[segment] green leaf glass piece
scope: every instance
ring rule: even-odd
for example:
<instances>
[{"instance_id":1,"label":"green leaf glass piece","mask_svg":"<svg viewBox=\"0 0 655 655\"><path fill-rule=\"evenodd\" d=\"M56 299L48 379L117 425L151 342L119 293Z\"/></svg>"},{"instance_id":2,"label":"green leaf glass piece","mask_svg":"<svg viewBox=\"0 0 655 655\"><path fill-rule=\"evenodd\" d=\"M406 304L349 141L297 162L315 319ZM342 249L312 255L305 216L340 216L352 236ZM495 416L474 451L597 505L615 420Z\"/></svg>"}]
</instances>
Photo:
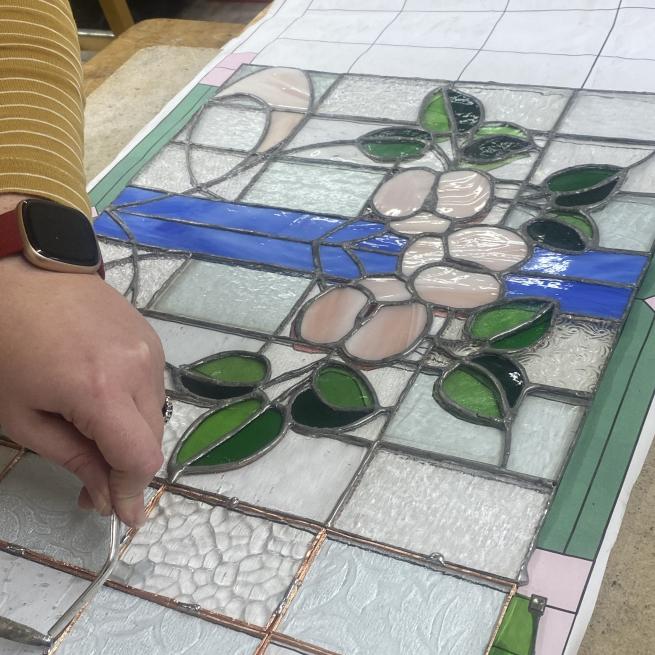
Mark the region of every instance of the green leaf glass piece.
<instances>
[{"instance_id":1,"label":"green leaf glass piece","mask_svg":"<svg viewBox=\"0 0 655 655\"><path fill-rule=\"evenodd\" d=\"M497 390L491 381L480 372L466 365L460 365L445 375L441 384L442 393L450 402L472 414L485 418L498 419L502 418L501 403Z\"/></svg>"},{"instance_id":2,"label":"green leaf glass piece","mask_svg":"<svg viewBox=\"0 0 655 655\"><path fill-rule=\"evenodd\" d=\"M525 380L519 368L509 358L494 354L485 354L476 357L470 360L489 371L503 387L508 402L511 407L514 407L518 401L525 386Z\"/></svg>"},{"instance_id":3,"label":"green leaf glass piece","mask_svg":"<svg viewBox=\"0 0 655 655\"><path fill-rule=\"evenodd\" d=\"M556 193L578 191L586 188L593 187L610 178L613 178L621 169L614 166L590 166L584 165L575 167L559 172L555 173L547 178L546 185L549 190Z\"/></svg>"},{"instance_id":4,"label":"green leaf glass piece","mask_svg":"<svg viewBox=\"0 0 655 655\"><path fill-rule=\"evenodd\" d=\"M531 148L531 143L525 139L514 136L504 135L477 138L462 149L463 157L468 161L474 161L484 163L502 161L509 157L513 157L519 153L525 152Z\"/></svg>"},{"instance_id":5,"label":"green leaf glass piece","mask_svg":"<svg viewBox=\"0 0 655 655\"><path fill-rule=\"evenodd\" d=\"M578 232L570 226L555 220L543 219L538 219L528 224L526 230L528 234L534 241L544 245L563 250L578 252L585 250L585 243Z\"/></svg>"},{"instance_id":6,"label":"green leaf glass piece","mask_svg":"<svg viewBox=\"0 0 655 655\"><path fill-rule=\"evenodd\" d=\"M181 370L180 373L180 380L182 384L187 390L196 395L205 398L215 400L224 400L249 394L254 390L255 386L230 386L217 383L207 377L200 375L194 375Z\"/></svg>"},{"instance_id":7,"label":"green leaf glass piece","mask_svg":"<svg viewBox=\"0 0 655 655\"><path fill-rule=\"evenodd\" d=\"M368 133L360 138L359 145L365 154L375 159L383 161L392 161L412 159L421 156L429 144L431 139L430 134L424 131L410 128L386 128Z\"/></svg>"},{"instance_id":8,"label":"green leaf glass piece","mask_svg":"<svg viewBox=\"0 0 655 655\"><path fill-rule=\"evenodd\" d=\"M452 112L455 118L457 130L460 134L468 131L475 127L480 121L482 116L482 109L478 100L471 96L452 89L447 92Z\"/></svg>"},{"instance_id":9,"label":"green leaf glass piece","mask_svg":"<svg viewBox=\"0 0 655 655\"><path fill-rule=\"evenodd\" d=\"M268 370L268 365L264 358L256 354L234 354L230 353L212 358L190 368L192 372L203 375L219 383L228 384L256 385L266 377Z\"/></svg>"},{"instance_id":10,"label":"green leaf glass piece","mask_svg":"<svg viewBox=\"0 0 655 655\"><path fill-rule=\"evenodd\" d=\"M336 365L328 365L319 369L313 383L313 387L319 399L328 406L338 410L355 411L372 410L375 405L374 396L367 381L354 370L344 366Z\"/></svg>"},{"instance_id":11,"label":"green leaf glass piece","mask_svg":"<svg viewBox=\"0 0 655 655\"><path fill-rule=\"evenodd\" d=\"M211 466L232 466L250 459L268 447L280 436L284 423L284 415L278 407L271 407L248 423L229 439L192 463L190 467Z\"/></svg>"},{"instance_id":12,"label":"green leaf glass piece","mask_svg":"<svg viewBox=\"0 0 655 655\"><path fill-rule=\"evenodd\" d=\"M494 349L505 350L520 350L531 346L537 343L543 338L550 328L554 311L552 307L542 315L533 323L529 326L503 338L494 341L491 345Z\"/></svg>"},{"instance_id":13,"label":"green leaf glass piece","mask_svg":"<svg viewBox=\"0 0 655 655\"><path fill-rule=\"evenodd\" d=\"M555 220L570 226L577 230L581 234L589 238L592 238L594 233L594 229L592 224L588 218L582 214L577 212L551 212L546 215L546 218Z\"/></svg>"},{"instance_id":14,"label":"green leaf glass piece","mask_svg":"<svg viewBox=\"0 0 655 655\"><path fill-rule=\"evenodd\" d=\"M251 417L261 410L264 401L260 398L250 398L230 404L208 414L189 432L185 435L182 445L177 454L175 462L179 465L184 465L210 446L222 437L244 426Z\"/></svg>"},{"instance_id":15,"label":"green leaf glass piece","mask_svg":"<svg viewBox=\"0 0 655 655\"><path fill-rule=\"evenodd\" d=\"M469 327L469 332L474 339L481 340L491 340L500 335L514 333L517 329L529 327L538 315L548 308L552 308L551 303L539 301L511 300L499 305L495 305L479 312L474 315Z\"/></svg>"},{"instance_id":16,"label":"green leaf glass piece","mask_svg":"<svg viewBox=\"0 0 655 655\"><path fill-rule=\"evenodd\" d=\"M307 389L296 396L291 406L291 415L294 421L303 426L314 428L334 428L348 426L360 420L370 414L371 410L352 411L335 409L326 404L321 400L313 389Z\"/></svg>"},{"instance_id":17,"label":"green leaf glass piece","mask_svg":"<svg viewBox=\"0 0 655 655\"><path fill-rule=\"evenodd\" d=\"M446 107L445 100L442 90L435 91L425 105L420 121L421 126L429 132L437 134L447 133L451 131L450 121Z\"/></svg>"},{"instance_id":18,"label":"green leaf glass piece","mask_svg":"<svg viewBox=\"0 0 655 655\"><path fill-rule=\"evenodd\" d=\"M563 194L555 197L555 204L563 208L586 207L596 205L604 201L612 192L618 183L618 179L614 179L604 185L581 193L571 194Z\"/></svg>"},{"instance_id":19,"label":"green leaf glass piece","mask_svg":"<svg viewBox=\"0 0 655 655\"><path fill-rule=\"evenodd\" d=\"M519 127L508 124L498 123L485 123L478 128L475 133L475 138L490 136L497 136L504 135L528 140L528 135L526 131Z\"/></svg>"},{"instance_id":20,"label":"green leaf glass piece","mask_svg":"<svg viewBox=\"0 0 655 655\"><path fill-rule=\"evenodd\" d=\"M536 637L537 622L535 617L529 610L529 599L516 595L511 600L493 644L491 652L500 655L534 655L534 645Z\"/></svg>"}]
</instances>

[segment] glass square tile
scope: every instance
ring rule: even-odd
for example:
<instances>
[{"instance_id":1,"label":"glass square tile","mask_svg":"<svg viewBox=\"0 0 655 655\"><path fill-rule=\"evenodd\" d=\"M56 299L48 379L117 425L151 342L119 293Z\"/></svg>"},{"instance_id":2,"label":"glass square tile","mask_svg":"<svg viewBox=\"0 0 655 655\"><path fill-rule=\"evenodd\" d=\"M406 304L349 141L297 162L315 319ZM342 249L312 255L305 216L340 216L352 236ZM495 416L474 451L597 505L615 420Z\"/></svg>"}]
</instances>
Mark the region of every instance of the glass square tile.
<instances>
[{"instance_id":1,"label":"glass square tile","mask_svg":"<svg viewBox=\"0 0 655 655\"><path fill-rule=\"evenodd\" d=\"M424 554L439 553L448 561L510 578L518 576L523 561L528 553L534 532L545 510L548 498L547 494L510 483L493 480L383 451L376 455L335 525L346 531Z\"/></svg>"},{"instance_id":2,"label":"glass square tile","mask_svg":"<svg viewBox=\"0 0 655 655\"><path fill-rule=\"evenodd\" d=\"M249 329L270 334L275 332L284 321L309 285L309 279L264 271L201 261L192 261L158 299L152 308L158 311L219 324Z\"/></svg>"},{"instance_id":3,"label":"glass square tile","mask_svg":"<svg viewBox=\"0 0 655 655\"><path fill-rule=\"evenodd\" d=\"M264 627L283 598L306 554L313 535L288 526L249 516L165 492L144 527L135 536L114 573L114 578L130 586L186 603L197 604L206 609Z\"/></svg>"},{"instance_id":4,"label":"glass square tile","mask_svg":"<svg viewBox=\"0 0 655 655\"><path fill-rule=\"evenodd\" d=\"M599 235L599 245L603 247L647 252L651 250L655 241L655 198L627 194L615 198L605 207L593 212L594 219L603 227Z\"/></svg>"},{"instance_id":5,"label":"glass square tile","mask_svg":"<svg viewBox=\"0 0 655 655\"><path fill-rule=\"evenodd\" d=\"M348 217L353 217L358 215L374 190L382 180L384 173L356 169L322 165L279 162L270 164L243 197L246 202L261 205Z\"/></svg>"},{"instance_id":6,"label":"glass square tile","mask_svg":"<svg viewBox=\"0 0 655 655\"><path fill-rule=\"evenodd\" d=\"M261 640L242 633L237 632L211 622L196 618L116 590L104 587L76 623L57 652L64 655L143 655L147 653L154 655L208 655L212 654L239 655L254 655Z\"/></svg>"},{"instance_id":7,"label":"glass square tile","mask_svg":"<svg viewBox=\"0 0 655 655\"><path fill-rule=\"evenodd\" d=\"M476 582L443 574L386 556L339 543L327 542L322 548L299 593L281 627L283 633L344 655L397 655L401 653L458 653L470 655L484 655L488 643L487 634L492 631L500 613L507 594L480 581Z\"/></svg>"}]
</instances>

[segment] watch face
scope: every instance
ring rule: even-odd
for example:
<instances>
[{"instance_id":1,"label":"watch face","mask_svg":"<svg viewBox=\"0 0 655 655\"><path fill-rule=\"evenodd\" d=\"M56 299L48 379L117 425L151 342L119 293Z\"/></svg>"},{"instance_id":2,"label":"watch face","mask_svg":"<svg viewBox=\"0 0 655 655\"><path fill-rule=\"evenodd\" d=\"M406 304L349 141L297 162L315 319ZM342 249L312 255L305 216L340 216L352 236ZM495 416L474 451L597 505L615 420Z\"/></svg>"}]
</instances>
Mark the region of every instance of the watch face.
<instances>
[{"instance_id":1,"label":"watch face","mask_svg":"<svg viewBox=\"0 0 655 655\"><path fill-rule=\"evenodd\" d=\"M31 200L22 204L22 216L25 232L31 245L36 252L49 259L84 267L92 267L98 265L100 257L97 242L91 224L85 216L77 210L46 201Z\"/></svg>"}]
</instances>

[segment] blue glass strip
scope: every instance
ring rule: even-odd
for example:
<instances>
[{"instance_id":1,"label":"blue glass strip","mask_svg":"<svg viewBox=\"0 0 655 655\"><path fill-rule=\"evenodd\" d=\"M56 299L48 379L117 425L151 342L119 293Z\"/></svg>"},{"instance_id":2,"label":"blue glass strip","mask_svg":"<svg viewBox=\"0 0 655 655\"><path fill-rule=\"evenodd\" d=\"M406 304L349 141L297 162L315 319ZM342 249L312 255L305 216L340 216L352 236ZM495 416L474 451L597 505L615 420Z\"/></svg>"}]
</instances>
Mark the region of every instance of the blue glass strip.
<instances>
[{"instance_id":1,"label":"blue glass strip","mask_svg":"<svg viewBox=\"0 0 655 655\"><path fill-rule=\"evenodd\" d=\"M155 200L139 205L132 205L128 210L133 213L146 214L154 217L178 220L204 225L252 231L260 234L292 238L308 242L321 237L345 222L345 219L315 215L265 207L259 207L181 195L172 195L159 200ZM118 201L124 198L122 193ZM133 197L132 193L125 197Z\"/></svg>"},{"instance_id":2,"label":"blue glass strip","mask_svg":"<svg viewBox=\"0 0 655 655\"><path fill-rule=\"evenodd\" d=\"M641 255L600 251L591 251L579 254L567 254L555 252L541 248L535 248L532 258L521 267L521 271L543 273L560 277L575 277L626 284L636 284L644 268L648 262L647 257Z\"/></svg>"},{"instance_id":3,"label":"blue glass strip","mask_svg":"<svg viewBox=\"0 0 655 655\"><path fill-rule=\"evenodd\" d=\"M507 276L505 280L507 292L507 297L522 297L526 296L539 297L558 300L562 311L571 313L611 319L619 319L623 316L630 299L632 290L628 288L612 287L592 283L525 276Z\"/></svg>"},{"instance_id":4,"label":"blue glass strip","mask_svg":"<svg viewBox=\"0 0 655 655\"><path fill-rule=\"evenodd\" d=\"M165 248L185 250L200 254L214 255L239 261L260 263L300 271L314 271L314 266L310 244L286 241L258 235L246 234L166 221L119 212L119 216L126 224L139 244ZM101 235L125 239L123 232L108 215L103 214L95 222L96 232Z\"/></svg>"},{"instance_id":5,"label":"blue glass strip","mask_svg":"<svg viewBox=\"0 0 655 655\"><path fill-rule=\"evenodd\" d=\"M362 263L368 275L377 275L395 273L398 265L398 257L354 249L352 252Z\"/></svg>"},{"instance_id":6,"label":"blue glass strip","mask_svg":"<svg viewBox=\"0 0 655 655\"><path fill-rule=\"evenodd\" d=\"M355 279L361 276L360 270L346 251L339 247L329 246L320 246L319 252L321 267L324 273L332 277L336 277L346 279Z\"/></svg>"}]
</instances>

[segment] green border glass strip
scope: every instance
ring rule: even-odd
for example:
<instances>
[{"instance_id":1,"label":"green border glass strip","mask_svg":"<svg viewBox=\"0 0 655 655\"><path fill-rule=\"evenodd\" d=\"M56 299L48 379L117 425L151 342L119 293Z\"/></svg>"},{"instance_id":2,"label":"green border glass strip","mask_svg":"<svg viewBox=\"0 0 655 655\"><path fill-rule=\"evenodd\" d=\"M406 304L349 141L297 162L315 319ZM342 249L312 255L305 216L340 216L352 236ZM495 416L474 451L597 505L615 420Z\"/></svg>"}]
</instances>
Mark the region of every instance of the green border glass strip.
<instances>
[{"instance_id":1,"label":"green border glass strip","mask_svg":"<svg viewBox=\"0 0 655 655\"><path fill-rule=\"evenodd\" d=\"M217 91L217 87L202 84L198 84L188 93L172 111L97 183L89 193L92 205L100 212L115 199L130 181L146 164L156 156L159 152L187 123L193 114L197 112Z\"/></svg>"},{"instance_id":2,"label":"green border glass strip","mask_svg":"<svg viewBox=\"0 0 655 655\"><path fill-rule=\"evenodd\" d=\"M655 389L655 378L652 374L655 363L655 313L642 299L655 294L655 266L651 266L638 294L601 382L597 393L538 538L537 546L553 551L589 559L595 558L611 516Z\"/></svg>"}]
</instances>

